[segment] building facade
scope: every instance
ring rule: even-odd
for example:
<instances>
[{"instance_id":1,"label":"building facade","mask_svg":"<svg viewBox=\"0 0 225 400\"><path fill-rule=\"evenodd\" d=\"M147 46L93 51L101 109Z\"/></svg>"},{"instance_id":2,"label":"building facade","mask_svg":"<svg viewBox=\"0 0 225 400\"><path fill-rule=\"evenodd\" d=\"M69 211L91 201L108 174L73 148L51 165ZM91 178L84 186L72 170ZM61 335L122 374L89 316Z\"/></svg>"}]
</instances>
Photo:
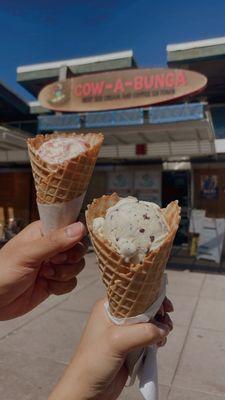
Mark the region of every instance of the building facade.
<instances>
[{"instance_id":1,"label":"building facade","mask_svg":"<svg viewBox=\"0 0 225 400\"><path fill-rule=\"evenodd\" d=\"M134 195L140 198L156 202L163 206L177 197L182 207L182 221L176 243L186 242L190 211L193 207L206 209L208 216L218 217L225 216L224 204L225 188L225 104L224 97L225 75L224 65L225 61L225 38L167 46L167 55L168 67L197 71L208 77L208 85L202 92L168 104L119 110L83 113L55 113L42 107L38 101L34 101L29 104L29 117L34 131L36 126L37 132L70 131L84 132L95 131L102 131L106 138L86 198L86 203L93 198L109 192L116 191L123 196ZM18 67L17 72L17 81L36 98L44 86L55 81L84 74L139 68L132 51L127 51L105 55ZM35 197L32 187L30 198L30 219L36 218ZM28 165L27 155L21 152L19 162Z\"/></svg>"}]
</instances>

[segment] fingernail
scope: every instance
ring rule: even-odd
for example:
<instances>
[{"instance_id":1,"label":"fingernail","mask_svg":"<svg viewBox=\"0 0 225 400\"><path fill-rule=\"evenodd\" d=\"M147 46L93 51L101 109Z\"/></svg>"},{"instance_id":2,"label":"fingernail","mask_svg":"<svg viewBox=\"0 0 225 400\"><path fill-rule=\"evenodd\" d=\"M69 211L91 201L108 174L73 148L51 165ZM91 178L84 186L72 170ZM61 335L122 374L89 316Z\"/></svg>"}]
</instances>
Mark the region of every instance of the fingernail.
<instances>
[{"instance_id":1,"label":"fingernail","mask_svg":"<svg viewBox=\"0 0 225 400\"><path fill-rule=\"evenodd\" d=\"M82 235L84 232L84 226L81 222L77 222L77 223L72 224L67 227L66 229L66 233L67 237L71 238L74 237Z\"/></svg>"}]
</instances>

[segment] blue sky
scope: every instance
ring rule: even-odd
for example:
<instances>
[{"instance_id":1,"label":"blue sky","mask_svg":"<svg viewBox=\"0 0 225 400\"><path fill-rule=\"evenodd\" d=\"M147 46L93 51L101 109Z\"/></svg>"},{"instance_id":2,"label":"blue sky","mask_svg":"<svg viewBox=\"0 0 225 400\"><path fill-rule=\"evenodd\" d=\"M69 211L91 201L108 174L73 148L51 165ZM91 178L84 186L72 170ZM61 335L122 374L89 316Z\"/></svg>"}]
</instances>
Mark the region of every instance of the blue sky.
<instances>
[{"instance_id":1,"label":"blue sky","mask_svg":"<svg viewBox=\"0 0 225 400\"><path fill-rule=\"evenodd\" d=\"M140 66L160 66L166 64L166 44L225 36L225 0L219 0L184 0L70 0L6 0L0 0L0 46L1 52L0 79L25 98L30 97L16 82L16 66L86 56L130 49L134 50L135 56Z\"/></svg>"}]
</instances>

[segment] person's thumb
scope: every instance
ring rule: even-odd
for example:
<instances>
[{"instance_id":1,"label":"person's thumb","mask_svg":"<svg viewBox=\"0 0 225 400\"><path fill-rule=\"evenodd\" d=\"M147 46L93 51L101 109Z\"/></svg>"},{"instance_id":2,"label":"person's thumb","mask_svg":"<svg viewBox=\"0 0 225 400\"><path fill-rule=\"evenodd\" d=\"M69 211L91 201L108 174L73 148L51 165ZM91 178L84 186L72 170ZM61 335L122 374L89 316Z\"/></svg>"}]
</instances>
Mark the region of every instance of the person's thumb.
<instances>
[{"instance_id":1,"label":"person's thumb","mask_svg":"<svg viewBox=\"0 0 225 400\"><path fill-rule=\"evenodd\" d=\"M81 222L77 222L66 227L53 231L38 239L34 240L30 242L25 246L21 255L23 259L24 263L34 264L39 263L50 258L55 255L64 251L72 247L83 238L86 232L86 228Z\"/></svg>"},{"instance_id":2,"label":"person's thumb","mask_svg":"<svg viewBox=\"0 0 225 400\"><path fill-rule=\"evenodd\" d=\"M170 330L169 326L158 322L152 323L142 323L131 325L119 327L114 327L116 328L113 336L114 344L114 348L120 353L125 354L134 349L140 347L144 347L148 345L155 344L164 338L169 334Z\"/></svg>"}]
</instances>

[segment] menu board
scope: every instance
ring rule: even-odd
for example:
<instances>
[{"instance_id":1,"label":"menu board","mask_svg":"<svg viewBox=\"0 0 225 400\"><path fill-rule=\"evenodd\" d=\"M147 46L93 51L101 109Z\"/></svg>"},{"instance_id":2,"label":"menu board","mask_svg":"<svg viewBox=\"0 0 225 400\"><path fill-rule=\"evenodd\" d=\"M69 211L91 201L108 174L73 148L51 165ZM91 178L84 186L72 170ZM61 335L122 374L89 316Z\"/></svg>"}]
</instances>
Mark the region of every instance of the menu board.
<instances>
[{"instance_id":1,"label":"menu board","mask_svg":"<svg viewBox=\"0 0 225 400\"><path fill-rule=\"evenodd\" d=\"M135 171L134 180L134 186L135 194L138 199L156 203L157 204L161 206L161 171L159 170L152 171L144 170L138 170L140 171Z\"/></svg>"}]
</instances>

